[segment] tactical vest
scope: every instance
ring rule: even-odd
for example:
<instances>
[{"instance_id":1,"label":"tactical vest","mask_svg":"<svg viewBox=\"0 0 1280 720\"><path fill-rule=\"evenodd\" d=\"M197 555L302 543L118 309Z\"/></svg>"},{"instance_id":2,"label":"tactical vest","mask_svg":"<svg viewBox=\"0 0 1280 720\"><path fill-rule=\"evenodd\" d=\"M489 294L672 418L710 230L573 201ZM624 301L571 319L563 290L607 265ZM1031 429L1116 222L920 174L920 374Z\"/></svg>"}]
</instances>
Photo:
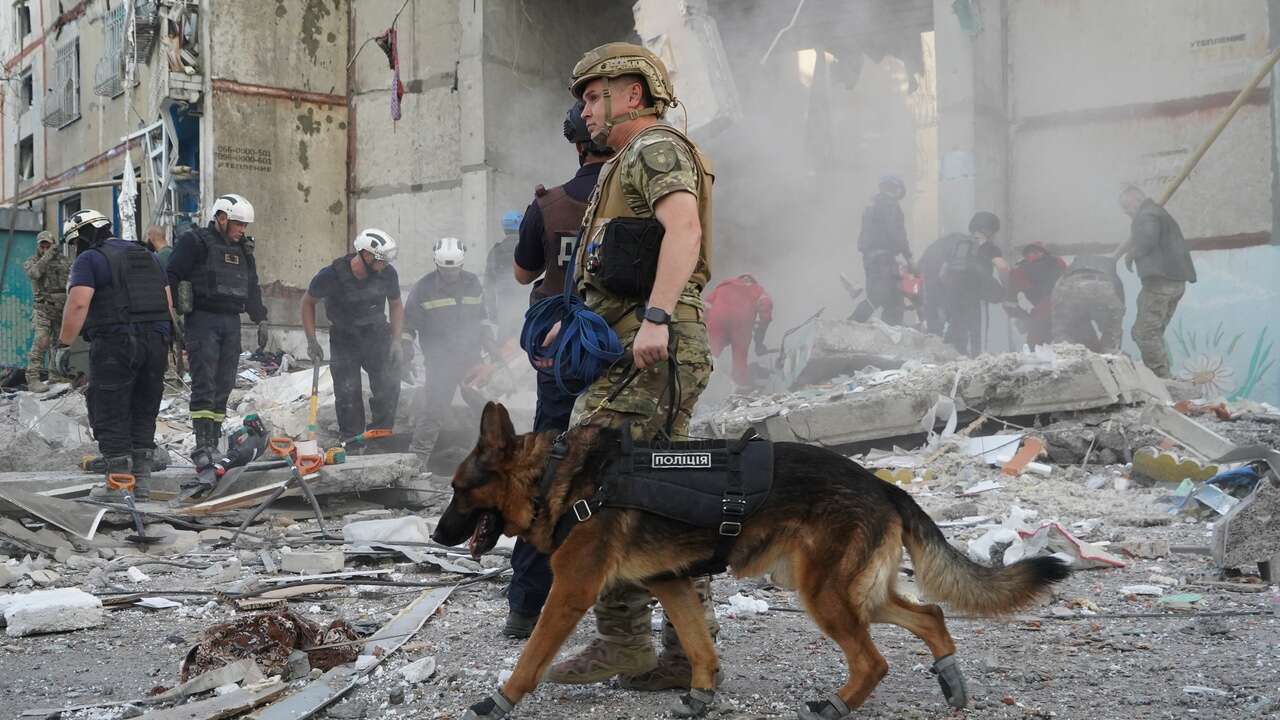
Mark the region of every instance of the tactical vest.
<instances>
[{"instance_id":1,"label":"tactical vest","mask_svg":"<svg viewBox=\"0 0 1280 720\"><path fill-rule=\"evenodd\" d=\"M584 269L587 246L600 242L603 238L605 226L614 218L654 218L652 208L638 214L626 201L619 167L630 145L650 133L666 133L688 148L697 166L699 191L697 204L702 237L699 258L679 303L693 310L691 314L678 307L674 317L679 321L701 314L700 293L710 280L710 247L712 236L712 198L711 193L714 174L709 161L686 135L667 125L655 124L644 129L605 163L583 218L583 241L578 244L575 266L575 281L579 292L587 301L589 308L598 305L590 296L599 294L603 299L603 304L628 306L628 302L607 292L592 280L592 275ZM619 321L633 316L627 315L623 318L605 317L616 329ZM640 323L635 318L627 322Z\"/></svg>"},{"instance_id":2,"label":"tactical vest","mask_svg":"<svg viewBox=\"0 0 1280 720\"><path fill-rule=\"evenodd\" d=\"M370 272L370 276L363 281L355 277L350 265L353 253L333 260L331 265L338 278L339 293L325 299L326 314L336 329L367 327L386 323L385 304L389 295L393 294L387 286L386 274Z\"/></svg>"},{"instance_id":3,"label":"tactical vest","mask_svg":"<svg viewBox=\"0 0 1280 720\"><path fill-rule=\"evenodd\" d=\"M418 322L417 329L423 349L438 352L468 352L473 348L479 352L479 338L485 316L483 305L482 286L477 276L464 270L452 284L443 283L437 270L421 279L414 301L419 305L413 313Z\"/></svg>"},{"instance_id":4,"label":"tactical vest","mask_svg":"<svg viewBox=\"0 0 1280 720\"><path fill-rule=\"evenodd\" d=\"M208 228L198 230L198 236L205 249L205 253L192 271L191 278L195 299L195 309L210 312L243 312L248 298L249 286L249 257L242 244L229 242L219 233Z\"/></svg>"},{"instance_id":5,"label":"tactical vest","mask_svg":"<svg viewBox=\"0 0 1280 720\"><path fill-rule=\"evenodd\" d=\"M70 265L67 259L59 254L47 262L39 279L32 282L34 304L59 309L65 304ZM42 258L36 257L31 259L38 263Z\"/></svg>"},{"instance_id":6,"label":"tactical vest","mask_svg":"<svg viewBox=\"0 0 1280 720\"><path fill-rule=\"evenodd\" d=\"M166 291L166 276L150 251L140 244L132 243L126 249L103 242L92 247L107 259L111 275L111 286L95 288L81 336L89 339L91 330L110 325L166 321L170 319Z\"/></svg>"},{"instance_id":7,"label":"tactical vest","mask_svg":"<svg viewBox=\"0 0 1280 720\"><path fill-rule=\"evenodd\" d=\"M587 203L576 200L567 194L562 186L547 190L540 185L535 192L537 204L542 215L543 227L542 243L545 266L542 281L531 293L531 302L562 293L565 281L565 271L576 245Z\"/></svg>"}]
</instances>

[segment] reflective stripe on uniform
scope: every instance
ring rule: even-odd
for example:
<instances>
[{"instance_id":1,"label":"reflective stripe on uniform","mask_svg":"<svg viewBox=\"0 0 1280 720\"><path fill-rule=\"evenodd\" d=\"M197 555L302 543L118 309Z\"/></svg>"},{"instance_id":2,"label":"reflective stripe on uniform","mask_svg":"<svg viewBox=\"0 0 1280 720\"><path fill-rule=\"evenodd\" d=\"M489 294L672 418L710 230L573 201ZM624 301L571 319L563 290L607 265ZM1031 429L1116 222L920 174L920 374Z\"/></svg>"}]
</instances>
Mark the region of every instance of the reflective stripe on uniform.
<instances>
[{"instance_id":1,"label":"reflective stripe on uniform","mask_svg":"<svg viewBox=\"0 0 1280 720\"><path fill-rule=\"evenodd\" d=\"M190 414L192 420L203 419L219 422L223 422L225 419L225 413L216 412L211 410L193 410Z\"/></svg>"},{"instance_id":2,"label":"reflective stripe on uniform","mask_svg":"<svg viewBox=\"0 0 1280 720\"><path fill-rule=\"evenodd\" d=\"M458 299L452 298L440 298L442 299L423 301L420 306L425 310L429 310L447 307L455 306L459 304ZM461 305L478 305L482 304L483 300L482 296L465 296L461 298Z\"/></svg>"}]
</instances>

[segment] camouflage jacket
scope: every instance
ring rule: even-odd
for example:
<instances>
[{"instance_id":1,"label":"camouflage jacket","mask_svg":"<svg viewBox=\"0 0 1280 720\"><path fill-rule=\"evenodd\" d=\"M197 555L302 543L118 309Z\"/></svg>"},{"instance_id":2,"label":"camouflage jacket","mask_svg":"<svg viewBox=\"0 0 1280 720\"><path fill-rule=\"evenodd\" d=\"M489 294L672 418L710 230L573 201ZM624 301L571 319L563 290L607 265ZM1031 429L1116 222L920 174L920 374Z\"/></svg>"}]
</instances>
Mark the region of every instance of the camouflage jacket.
<instances>
[{"instance_id":1,"label":"camouflage jacket","mask_svg":"<svg viewBox=\"0 0 1280 720\"><path fill-rule=\"evenodd\" d=\"M697 198L702 234L701 254L679 303L697 311L702 309L701 292L710 279L711 213L711 187L714 177L709 162L689 139L670 126L659 124L644 129L604 165L584 218L584 242L579 244L575 273L579 292L590 308L603 316L621 332L617 323L635 302L612 296L594 283L592 274L586 270L585 258L599 250L609 220L623 217L654 218L656 204L668 194L680 191L690 192Z\"/></svg>"},{"instance_id":2,"label":"camouflage jacket","mask_svg":"<svg viewBox=\"0 0 1280 720\"><path fill-rule=\"evenodd\" d=\"M55 249L50 249L42 255L34 255L25 262L23 268L32 285L35 304L46 307L60 309L65 305L70 268L70 263L67 258Z\"/></svg>"}]
</instances>

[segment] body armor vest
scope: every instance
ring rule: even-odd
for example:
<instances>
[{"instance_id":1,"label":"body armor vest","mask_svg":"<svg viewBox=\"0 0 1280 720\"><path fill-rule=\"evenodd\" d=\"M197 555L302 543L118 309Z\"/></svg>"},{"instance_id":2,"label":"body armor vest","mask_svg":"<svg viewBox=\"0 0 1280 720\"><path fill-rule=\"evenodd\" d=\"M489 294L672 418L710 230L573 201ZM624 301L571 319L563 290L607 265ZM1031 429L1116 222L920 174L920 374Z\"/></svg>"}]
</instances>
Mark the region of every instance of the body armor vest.
<instances>
[{"instance_id":1,"label":"body armor vest","mask_svg":"<svg viewBox=\"0 0 1280 720\"><path fill-rule=\"evenodd\" d=\"M532 302L561 293L564 287L566 266L573 254L587 204L576 200L567 194L562 186L547 190L540 186L536 192L536 202L542 214L544 228L542 237L543 255L546 260L542 282L531 293Z\"/></svg>"},{"instance_id":2,"label":"body armor vest","mask_svg":"<svg viewBox=\"0 0 1280 720\"><path fill-rule=\"evenodd\" d=\"M591 294L601 294L612 303L626 304L624 300L613 296L594 282L591 273L586 271L587 246L599 243L603 240L605 227L611 220L619 218L655 218L652 209L646 209L643 214L637 212L627 203L618 166L629 154L625 146L604 165L595 191L588 204L583 223L584 239L579 243L575 264L575 278L579 291L589 287ZM710 279L710 246L712 235L712 186L714 174L709 161L683 133L665 124L655 124L644 129L632 139L631 144L649 133L664 133L688 147L696 165L698 176L698 211L702 238L699 258L679 303L701 308L700 293ZM614 321L618 318L605 318Z\"/></svg>"},{"instance_id":3,"label":"body armor vest","mask_svg":"<svg viewBox=\"0 0 1280 720\"><path fill-rule=\"evenodd\" d=\"M102 242L91 249L103 254L109 265L111 276L111 286L95 288L82 333L88 339L91 330L110 325L166 321L170 319L168 302L165 291L167 278L150 251L140 244L132 243L126 248Z\"/></svg>"},{"instance_id":4,"label":"body armor vest","mask_svg":"<svg viewBox=\"0 0 1280 720\"><path fill-rule=\"evenodd\" d=\"M242 244L228 242L221 234L208 228L202 228L198 232L206 251L202 259L193 271L191 279L195 298L195 309L210 312L243 312L248 298L249 286L249 258Z\"/></svg>"},{"instance_id":5,"label":"body armor vest","mask_svg":"<svg viewBox=\"0 0 1280 720\"><path fill-rule=\"evenodd\" d=\"M346 327L366 327L386 323L385 304L389 293L384 274L371 272L364 282L356 278L350 265L353 253L333 260L332 266L338 278L339 293L325 299L326 314L337 330Z\"/></svg>"}]
</instances>

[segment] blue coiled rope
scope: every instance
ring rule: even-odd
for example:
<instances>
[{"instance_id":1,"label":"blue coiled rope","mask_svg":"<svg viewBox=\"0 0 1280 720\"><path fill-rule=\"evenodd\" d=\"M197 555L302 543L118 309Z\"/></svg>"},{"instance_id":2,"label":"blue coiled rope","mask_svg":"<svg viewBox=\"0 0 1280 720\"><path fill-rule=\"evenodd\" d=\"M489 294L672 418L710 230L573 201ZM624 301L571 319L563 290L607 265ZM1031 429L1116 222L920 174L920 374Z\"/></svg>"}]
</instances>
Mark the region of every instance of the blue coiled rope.
<instances>
[{"instance_id":1,"label":"blue coiled rope","mask_svg":"<svg viewBox=\"0 0 1280 720\"><path fill-rule=\"evenodd\" d=\"M553 377L559 389L568 394L579 395L609 370L610 366L623 356L624 349L618 336L602 317L588 309L583 301L572 293L576 245L565 268L564 290L560 295L548 297L533 305L526 313L519 344L539 373ZM562 326L551 347L543 347L547 335L558 321ZM552 360L551 369L538 368L537 361Z\"/></svg>"}]
</instances>

